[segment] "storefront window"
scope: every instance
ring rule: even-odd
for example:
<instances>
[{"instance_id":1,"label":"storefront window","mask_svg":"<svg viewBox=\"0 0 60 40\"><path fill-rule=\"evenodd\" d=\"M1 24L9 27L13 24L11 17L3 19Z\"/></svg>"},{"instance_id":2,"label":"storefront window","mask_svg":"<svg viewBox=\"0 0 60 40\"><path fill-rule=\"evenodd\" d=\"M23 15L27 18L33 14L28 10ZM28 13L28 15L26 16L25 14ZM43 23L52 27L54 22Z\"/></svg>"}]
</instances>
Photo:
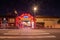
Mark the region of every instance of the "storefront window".
<instances>
[{"instance_id":1,"label":"storefront window","mask_svg":"<svg viewBox=\"0 0 60 40\"><path fill-rule=\"evenodd\" d=\"M9 21L9 23L14 23L15 21L15 19L14 18L10 18Z\"/></svg>"}]
</instances>

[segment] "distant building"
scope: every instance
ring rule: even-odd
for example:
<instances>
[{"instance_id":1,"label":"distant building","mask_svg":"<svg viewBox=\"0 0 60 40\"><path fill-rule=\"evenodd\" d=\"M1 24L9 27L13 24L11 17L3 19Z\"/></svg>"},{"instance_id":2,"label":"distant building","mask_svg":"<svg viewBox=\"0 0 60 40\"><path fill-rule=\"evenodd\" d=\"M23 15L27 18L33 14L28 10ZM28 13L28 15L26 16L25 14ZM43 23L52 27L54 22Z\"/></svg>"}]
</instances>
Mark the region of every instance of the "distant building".
<instances>
[{"instance_id":1,"label":"distant building","mask_svg":"<svg viewBox=\"0 0 60 40\"><path fill-rule=\"evenodd\" d=\"M6 28L10 27L9 28L12 26L15 26L15 16L10 15L12 16L9 15L7 16L0 16L0 28L4 29L3 28L3 23L6 24L7 22ZM5 17L6 20L4 20Z\"/></svg>"},{"instance_id":2,"label":"distant building","mask_svg":"<svg viewBox=\"0 0 60 40\"><path fill-rule=\"evenodd\" d=\"M51 17L45 16L36 16L36 20L37 26L39 23L39 26L42 25L44 29L45 28L60 28L60 23L59 20L60 22L60 17L56 17L52 16L54 17L50 16Z\"/></svg>"},{"instance_id":3,"label":"distant building","mask_svg":"<svg viewBox=\"0 0 60 40\"><path fill-rule=\"evenodd\" d=\"M0 17L0 28L2 28L2 24L3 20L2 22L3 18L6 18L7 20L8 25L7 28L14 28L12 27L17 28L22 28L20 27L24 28L28 28L26 27L33 28L40 28L38 29L43 28L60 28L60 17L54 17L48 16L50 17L46 16L37 16L33 17L32 15L28 14L24 14L22 15L18 16L14 15L8 16L3 17L5 16ZM17 18L17 19L16 20L16 18Z\"/></svg>"}]
</instances>

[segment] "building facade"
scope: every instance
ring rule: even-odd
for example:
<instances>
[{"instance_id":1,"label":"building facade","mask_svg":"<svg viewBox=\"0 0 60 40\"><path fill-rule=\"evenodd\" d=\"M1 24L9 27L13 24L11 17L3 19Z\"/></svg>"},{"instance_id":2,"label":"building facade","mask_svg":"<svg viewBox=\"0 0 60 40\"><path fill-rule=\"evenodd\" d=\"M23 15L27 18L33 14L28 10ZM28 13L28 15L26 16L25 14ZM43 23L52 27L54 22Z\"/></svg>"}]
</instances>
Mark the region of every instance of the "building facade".
<instances>
[{"instance_id":1,"label":"building facade","mask_svg":"<svg viewBox=\"0 0 60 40\"><path fill-rule=\"evenodd\" d=\"M42 28L60 28L60 18L54 17L36 17L36 25L40 24L39 25L40 28L40 25L44 27Z\"/></svg>"},{"instance_id":2,"label":"building facade","mask_svg":"<svg viewBox=\"0 0 60 40\"><path fill-rule=\"evenodd\" d=\"M40 29L41 28L60 28L60 18L58 17L52 17L40 16L33 17L33 16L29 14L25 14L22 16L23 15L18 16L14 16L13 18L13 16L1 17L0 18L0 28L4 29L5 28L10 29L13 28L11 29L15 28L13 29L17 28L20 29L21 27L25 28L25 25L27 27ZM5 19L7 21L4 21L4 17ZM18 19L17 20L17 18L18 18ZM21 23L18 23L19 22ZM23 23L23 24L22 25L22 23ZM3 27L3 25L4 25L4 26Z\"/></svg>"}]
</instances>

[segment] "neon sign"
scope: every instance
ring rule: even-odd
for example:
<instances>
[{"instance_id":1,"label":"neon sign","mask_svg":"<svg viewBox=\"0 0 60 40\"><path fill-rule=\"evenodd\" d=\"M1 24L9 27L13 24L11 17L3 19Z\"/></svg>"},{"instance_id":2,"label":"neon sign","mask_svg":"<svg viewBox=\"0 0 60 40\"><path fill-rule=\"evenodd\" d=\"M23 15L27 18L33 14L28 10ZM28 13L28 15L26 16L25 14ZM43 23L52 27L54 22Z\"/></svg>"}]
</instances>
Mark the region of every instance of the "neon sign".
<instances>
[{"instance_id":1,"label":"neon sign","mask_svg":"<svg viewBox=\"0 0 60 40\"><path fill-rule=\"evenodd\" d=\"M24 18L28 18L28 16L24 16Z\"/></svg>"}]
</instances>

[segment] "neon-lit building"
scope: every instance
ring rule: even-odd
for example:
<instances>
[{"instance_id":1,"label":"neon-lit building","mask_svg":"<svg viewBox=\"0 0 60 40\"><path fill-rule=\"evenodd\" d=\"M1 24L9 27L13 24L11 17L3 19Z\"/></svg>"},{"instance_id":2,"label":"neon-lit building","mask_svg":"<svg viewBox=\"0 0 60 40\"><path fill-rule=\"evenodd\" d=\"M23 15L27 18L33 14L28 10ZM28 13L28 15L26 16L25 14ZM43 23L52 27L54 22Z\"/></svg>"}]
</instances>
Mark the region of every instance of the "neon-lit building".
<instances>
[{"instance_id":1,"label":"neon-lit building","mask_svg":"<svg viewBox=\"0 0 60 40\"><path fill-rule=\"evenodd\" d=\"M25 13L23 13L23 14L17 17L16 18L16 26L19 28L25 28L29 27L30 28L35 28L35 23L36 25L35 20L35 19L32 15Z\"/></svg>"},{"instance_id":2,"label":"neon-lit building","mask_svg":"<svg viewBox=\"0 0 60 40\"><path fill-rule=\"evenodd\" d=\"M6 19L8 26L5 27L12 28L20 28L18 29L25 28L39 28L37 29L44 28L60 28L60 17L55 17L47 16L49 17L45 16L34 16L36 17L33 16L29 13L22 13L22 14L18 16L13 16L15 17L11 16L9 17L10 16L6 17L0 17L0 27L4 27L2 26L3 22L2 24L3 20L3 18L7 18Z\"/></svg>"}]
</instances>

